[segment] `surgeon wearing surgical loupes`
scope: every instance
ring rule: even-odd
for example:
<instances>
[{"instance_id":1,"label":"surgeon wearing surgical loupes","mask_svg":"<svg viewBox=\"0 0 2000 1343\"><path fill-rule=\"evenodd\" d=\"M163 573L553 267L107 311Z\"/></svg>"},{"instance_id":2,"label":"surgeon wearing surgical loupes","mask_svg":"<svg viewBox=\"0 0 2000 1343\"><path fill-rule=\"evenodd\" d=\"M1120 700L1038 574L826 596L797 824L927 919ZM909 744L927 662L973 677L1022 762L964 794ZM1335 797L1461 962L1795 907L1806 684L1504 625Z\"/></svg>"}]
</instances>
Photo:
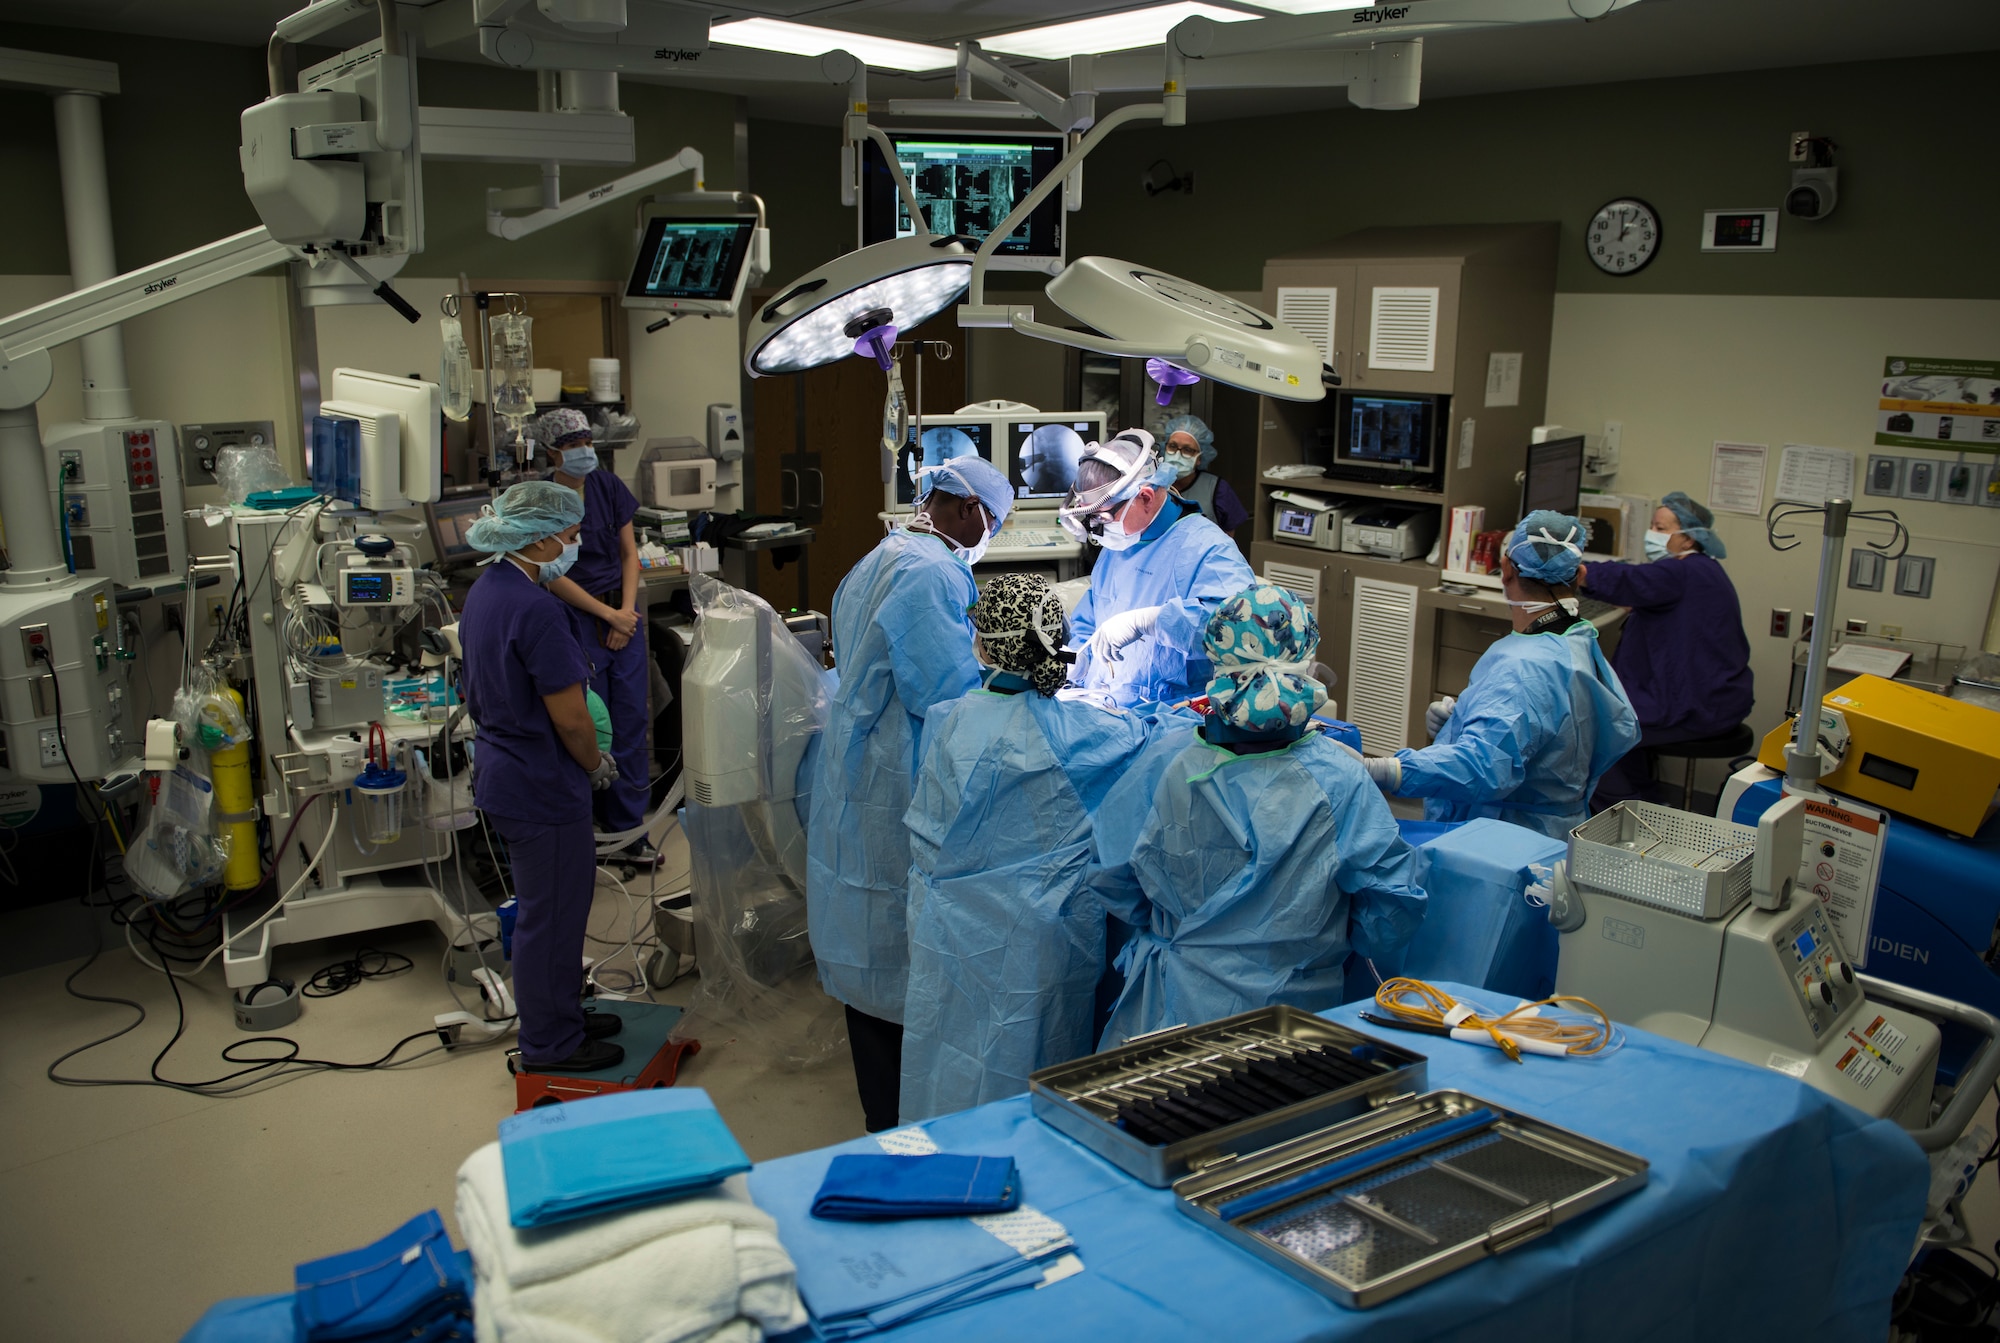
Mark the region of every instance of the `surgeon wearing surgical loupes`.
<instances>
[{"instance_id":1,"label":"surgeon wearing surgical loupes","mask_svg":"<svg viewBox=\"0 0 2000 1343\"><path fill-rule=\"evenodd\" d=\"M1087 591L1070 615L1073 645L1080 651L1074 680L1127 706L1171 702L1199 694L1211 671L1202 643L1202 627L1223 600L1253 583L1255 577L1232 540L1194 506L1171 493L1174 468L1164 465L1149 433L1131 428L1102 444L1087 445L1058 520L1073 537L1101 547Z\"/></svg>"},{"instance_id":2,"label":"surgeon wearing surgical loupes","mask_svg":"<svg viewBox=\"0 0 2000 1343\"><path fill-rule=\"evenodd\" d=\"M971 570L1011 509L1012 491L1006 476L975 454L919 469L916 482L917 512L851 569L833 596L832 631L841 671L821 741L808 831L807 890L809 933L822 987L845 1008L858 1092L870 1132L897 1124L904 1010L909 964L906 911L911 852L904 821L917 772L922 731L933 706L963 697L981 682L967 612L979 597Z\"/></svg>"},{"instance_id":3,"label":"surgeon wearing surgical loupes","mask_svg":"<svg viewBox=\"0 0 2000 1343\"><path fill-rule=\"evenodd\" d=\"M613 757L601 751L584 695L590 669L563 604L546 590L576 562L584 504L575 492L553 481L527 480L508 488L466 531L468 545L493 557L465 599L460 625L466 705L476 725L472 779L475 802L505 843L518 911L511 954L523 1068L569 1075L603 1070L622 1062L623 1050L607 1038L620 1030L617 1016L582 1010L582 952L596 884L590 795L618 779Z\"/></svg>"},{"instance_id":4,"label":"surgeon wearing surgical loupes","mask_svg":"<svg viewBox=\"0 0 2000 1343\"><path fill-rule=\"evenodd\" d=\"M1502 577L1515 631L1492 644L1475 665L1464 693L1432 704L1426 717L1434 744L1363 761L1369 774L1386 793L1424 799L1426 819L1449 822L1491 816L1561 839L1588 818L1591 795L1603 774L1640 740L1637 719L1623 686L1599 647L1595 626L1579 617L1575 588L1588 578L1580 561L1587 528L1581 519L1540 509L1522 521L1503 546Z\"/></svg>"},{"instance_id":5,"label":"surgeon wearing surgical loupes","mask_svg":"<svg viewBox=\"0 0 2000 1343\"><path fill-rule=\"evenodd\" d=\"M1387 958L1411 941L1427 909L1416 855L1351 751L1316 728L1310 719L1327 694L1308 673L1319 630L1310 609L1281 588L1256 583L1224 601L1205 626L1205 646L1215 671L1205 688L1209 714L1200 728L1174 726L1155 736L1097 810L1091 886L1113 915L1136 930L1117 959L1126 981L1099 1046L1107 1049L1148 1032L1281 1003L1317 1012L1345 1000L1347 957Z\"/></svg>"}]
</instances>

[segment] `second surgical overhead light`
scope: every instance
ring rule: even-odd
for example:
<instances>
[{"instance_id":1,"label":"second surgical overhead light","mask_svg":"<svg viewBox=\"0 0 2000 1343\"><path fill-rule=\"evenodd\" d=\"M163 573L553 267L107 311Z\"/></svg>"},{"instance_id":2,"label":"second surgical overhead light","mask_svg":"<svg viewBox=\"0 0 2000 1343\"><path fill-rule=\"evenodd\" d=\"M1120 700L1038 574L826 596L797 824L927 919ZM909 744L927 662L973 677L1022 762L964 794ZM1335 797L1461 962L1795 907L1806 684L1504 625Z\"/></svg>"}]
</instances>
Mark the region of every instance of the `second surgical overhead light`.
<instances>
[{"instance_id":1,"label":"second surgical overhead light","mask_svg":"<svg viewBox=\"0 0 2000 1343\"><path fill-rule=\"evenodd\" d=\"M753 377L805 371L854 354L856 336L847 330L853 321L887 309L895 326L907 332L944 309L963 293L969 281L972 257L956 239L923 235L887 240L841 256L789 287L751 319L744 364Z\"/></svg>"}]
</instances>

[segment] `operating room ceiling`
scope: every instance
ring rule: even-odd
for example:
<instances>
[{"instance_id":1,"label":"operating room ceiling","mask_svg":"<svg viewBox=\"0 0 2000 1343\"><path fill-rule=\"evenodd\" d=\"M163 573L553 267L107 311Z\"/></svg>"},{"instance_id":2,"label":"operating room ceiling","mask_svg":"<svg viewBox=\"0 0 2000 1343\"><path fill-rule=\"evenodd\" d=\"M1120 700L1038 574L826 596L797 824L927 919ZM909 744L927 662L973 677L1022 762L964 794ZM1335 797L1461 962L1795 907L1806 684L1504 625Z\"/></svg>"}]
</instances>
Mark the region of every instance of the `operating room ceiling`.
<instances>
[{"instance_id":1,"label":"operating room ceiling","mask_svg":"<svg viewBox=\"0 0 2000 1343\"><path fill-rule=\"evenodd\" d=\"M1491 92L2000 49L2000 4L1993 0L1649 0L1595 24L1553 24L1428 37L1422 94L1426 100ZM708 6L716 21L759 14L897 38L940 44L1136 6L1053 0L764 0L760 4ZM300 7L301 0L0 0L0 20L261 46L277 18ZM837 89L720 81L694 75L668 81L747 96L751 116L830 123L840 115L842 99ZM1218 119L1339 105L1345 95L1325 89L1201 92L1197 66L1190 112L1197 119ZM949 95L949 75L907 76L878 71L871 75L872 98ZM1067 85L1063 63L1018 62L1027 73L1060 90ZM331 40L360 39L369 29L365 22L331 35ZM1237 0L1209 0L1233 8L1255 9Z\"/></svg>"}]
</instances>

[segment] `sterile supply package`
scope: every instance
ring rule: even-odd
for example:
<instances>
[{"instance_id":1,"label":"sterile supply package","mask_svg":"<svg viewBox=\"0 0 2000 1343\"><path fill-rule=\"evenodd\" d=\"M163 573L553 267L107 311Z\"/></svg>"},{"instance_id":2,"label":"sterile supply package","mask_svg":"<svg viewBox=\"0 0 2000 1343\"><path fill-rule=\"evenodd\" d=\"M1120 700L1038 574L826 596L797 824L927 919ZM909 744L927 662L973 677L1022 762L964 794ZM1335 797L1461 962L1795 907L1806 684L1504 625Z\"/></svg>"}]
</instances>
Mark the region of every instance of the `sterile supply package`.
<instances>
[{"instance_id":1,"label":"sterile supply package","mask_svg":"<svg viewBox=\"0 0 2000 1343\"><path fill-rule=\"evenodd\" d=\"M462 1337L472 1284L461 1256L453 1250L438 1212L430 1209L369 1246L297 1265L292 1313L297 1339L311 1343L370 1343L374 1340L417 1340Z\"/></svg>"},{"instance_id":2,"label":"sterile supply package","mask_svg":"<svg viewBox=\"0 0 2000 1343\"><path fill-rule=\"evenodd\" d=\"M681 686L688 802L681 819L689 842L701 979L689 1007L690 1016L715 1021L722 1030L752 1036L768 1058L787 1066L809 1067L840 1053L847 1041L840 1007L819 990L808 937L805 895L805 840L809 783L834 684L834 676L815 664L777 613L755 595L696 574L689 585L698 619Z\"/></svg>"},{"instance_id":3,"label":"sterile supply package","mask_svg":"<svg viewBox=\"0 0 2000 1343\"><path fill-rule=\"evenodd\" d=\"M748 1172L751 1163L703 1089L668 1088L609 1094L526 1111L501 1121L499 1139L506 1176L510 1223L517 1227L540 1227L664 1201L716 1185L729 1176Z\"/></svg>"},{"instance_id":4,"label":"sterile supply package","mask_svg":"<svg viewBox=\"0 0 2000 1343\"><path fill-rule=\"evenodd\" d=\"M519 1229L509 1224L507 1183L500 1143L489 1143L470 1155L457 1176L457 1213L475 1268L475 1314L481 1343L566 1341L570 1343L625 1343L669 1339L677 1343L714 1339L740 1343L802 1327L807 1321L795 1284L795 1269L771 1217L751 1203L743 1176L733 1176L707 1193L536 1229Z\"/></svg>"},{"instance_id":5,"label":"sterile supply package","mask_svg":"<svg viewBox=\"0 0 2000 1343\"><path fill-rule=\"evenodd\" d=\"M214 794L212 781L196 767L206 762L204 757L191 753L189 761L160 776L160 790L145 827L124 854L124 868L133 883L155 898L169 899L220 878L231 851L228 840L215 833L212 821Z\"/></svg>"},{"instance_id":6,"label":"sterile supply package","mask_svg":"<svg viewBox=\"0 0 2000 1343\"><path fill-rule=\"evenodd\" d=\"M266 445L225 447L218 453L213 472L217 484L231 503L243 503L252 493L289 487L295 483L282 465L273 447Z\"/></svg>"},{"instance_id":7,"label":"sterile supply package","mask_svg":"<svg viewBox=\"0 0 2000 1343\"><path fill-rule=\"evenodd\" d=\"M939 1154L848 1153L835 1156L812 1204L812 1215L825 1220L874 1221L930 1217L953 1217L1012 1211L1018 1207L1021 1195L1019 1175L1012 1157Z\"/></svg>"}]
</instances>

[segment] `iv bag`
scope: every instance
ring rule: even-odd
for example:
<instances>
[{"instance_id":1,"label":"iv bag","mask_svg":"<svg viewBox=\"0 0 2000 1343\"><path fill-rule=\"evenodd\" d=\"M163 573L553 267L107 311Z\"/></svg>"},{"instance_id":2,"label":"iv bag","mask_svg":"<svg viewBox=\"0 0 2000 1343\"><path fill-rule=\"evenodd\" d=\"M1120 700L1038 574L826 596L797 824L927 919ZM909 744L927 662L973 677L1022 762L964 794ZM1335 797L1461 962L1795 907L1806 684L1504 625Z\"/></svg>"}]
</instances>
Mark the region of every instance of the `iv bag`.
<instances>
[{"instance_id":1,"label":"iv bag","mask_svg":"<svg viewBox=\"0 0 2000 1343\"><path fill-rule=\"evenodd\" d=\"M490 392L493 412L511 423L520 424L535 413L536 406L531 389L533 354L531 335L532 318L521 314L504 313L492 319L493 349Z\"/></svg>"},{"instance_id":2,"label":"iv bag","mask_svg":"<svg viewBox=\"0 0 2000 1343\"><path fill-rule=\"evenodd\" d=\"M446 317L441 319L443 343L440 359L439 384L442 396L442 411L451 421L462 422L468 418L472 402L472 378L469 351L458 318Z\"/></svg>"}]
</instances>

